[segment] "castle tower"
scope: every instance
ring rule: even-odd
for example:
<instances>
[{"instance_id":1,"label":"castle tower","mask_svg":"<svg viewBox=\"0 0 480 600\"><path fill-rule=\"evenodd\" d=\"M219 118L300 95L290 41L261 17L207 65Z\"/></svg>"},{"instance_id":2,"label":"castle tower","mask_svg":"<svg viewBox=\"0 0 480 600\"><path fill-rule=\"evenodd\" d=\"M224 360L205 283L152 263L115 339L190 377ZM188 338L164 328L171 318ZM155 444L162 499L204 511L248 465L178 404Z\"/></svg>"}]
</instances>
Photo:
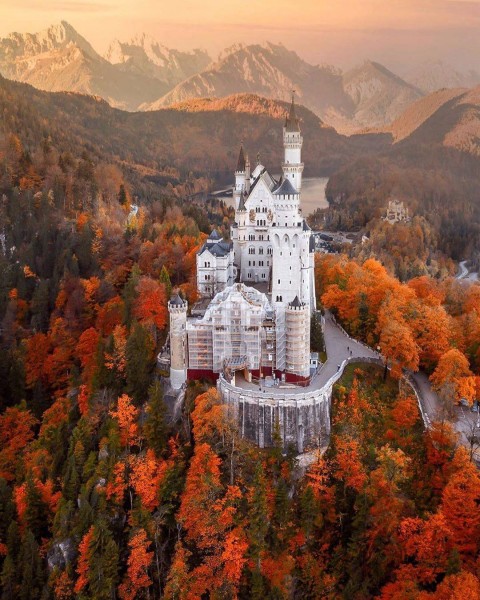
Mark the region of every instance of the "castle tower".
<instances>
[{"instance_id":1,"label":"castle tower","mask_svg":"<svg viewBox=\"0 0 480 600\"><path fill-rule=\"evenodd\" d=\"M286 340L285 349L285 370L303 377L309 377L310 373L310 314L309 305L299 301L298 296L287 305L285 312L285 336Z\"/></svg>"},{"instance_id":2,"label":"castle tower","mask_svg":"<svg viewBox=\"0 0 480 600\"><path fill-rule=\"evenodd\" d=\"M187 376L187 358L186 335L186 327L188 303L177 294L171 298L168 304L168 308L170 319L170 378L173 389L179 389L186 382Z\"/></svg>"},{"instance_id":3,"label":"castle tower","mask_svg":"<svg viewBox=\"0 0 480 600\"><path fill-rule=\"evenodd\" d=\"M301 160L301 151L303 143L303 139L300 132L299 121L296 115L294 100L294 94L292 94L292 100L288 116L286 117L285 124L283 128L284 160L282 167L284 178L288 179L296 190L300 193L302 184L302 176L304 165Z\"/></svg>"}]
</instances>

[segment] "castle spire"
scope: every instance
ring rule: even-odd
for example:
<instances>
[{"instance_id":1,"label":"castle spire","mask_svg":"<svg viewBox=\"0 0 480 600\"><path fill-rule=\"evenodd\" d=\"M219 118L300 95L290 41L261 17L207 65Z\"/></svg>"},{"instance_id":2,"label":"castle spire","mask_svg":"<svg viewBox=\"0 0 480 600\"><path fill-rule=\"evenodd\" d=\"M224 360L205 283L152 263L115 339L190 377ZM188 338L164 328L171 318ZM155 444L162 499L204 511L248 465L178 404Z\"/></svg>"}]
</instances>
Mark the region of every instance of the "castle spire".
<instances>
[{"instance_id":1,"label":"castle spire","mask_svg":"<svg viewBox=\"0 0 480 600\"><path fill-rule=\"evenodd\" d=\"M300 132L299 121L296 115L295 108L295 103L294 99L295 95L295 90L292 90L292 99L288 116L286 117L285 124L285 130L288 132Z\"/></svg>"},{"instance_id":2,"label":"castle spire","mask_svg":"<svg viewBox=\"0 0 480 600\"><path fill-rule=\"evenodd\" d=\"M245 170L246 163L245 156L243 148L243 142L241 142L241 143L237 165L236 171L239 172L244 172Z\"/></svg>"}]
</instances>

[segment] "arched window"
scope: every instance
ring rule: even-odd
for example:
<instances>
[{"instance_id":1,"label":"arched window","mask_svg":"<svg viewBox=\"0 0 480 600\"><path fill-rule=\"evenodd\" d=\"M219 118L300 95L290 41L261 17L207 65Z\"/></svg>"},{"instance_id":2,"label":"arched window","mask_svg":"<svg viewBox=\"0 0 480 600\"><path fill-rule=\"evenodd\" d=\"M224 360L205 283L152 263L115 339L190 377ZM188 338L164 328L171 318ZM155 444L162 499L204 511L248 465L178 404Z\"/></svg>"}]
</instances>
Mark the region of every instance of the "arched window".
<instances>
[{"instance_id":1,"label":"arched window","mask_svg":"<svg viewBox=\"0 0 480 600\"><path fill-rule=\"evenodd\" d=\"M253 255L255 254L255 250L254 246L249 246L248 251L249 255Z\"/></svg>"}]
</instances>

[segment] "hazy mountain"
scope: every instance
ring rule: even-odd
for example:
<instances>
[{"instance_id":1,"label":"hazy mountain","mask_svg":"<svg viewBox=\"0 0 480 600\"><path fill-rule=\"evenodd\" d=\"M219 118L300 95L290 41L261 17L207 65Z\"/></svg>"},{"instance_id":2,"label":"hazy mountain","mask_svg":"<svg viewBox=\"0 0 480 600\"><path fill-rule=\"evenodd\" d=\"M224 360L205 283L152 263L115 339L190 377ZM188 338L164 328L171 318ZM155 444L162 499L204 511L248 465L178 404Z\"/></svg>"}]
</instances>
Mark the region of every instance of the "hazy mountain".
<instances>
[{"instance_id":1,"label":"hazy mountain","mask_svg":"<svg viewBox=\"0 0 480 600\"><path fill-rule=\"evenodd\" d=\"M428 93L445 88L459 88L474 87L480 83L480 74L475 71L462 72L457 70L451 65L440 60L425 62L409 72L405 77L407 81L425 93Z\"/></svg>"},{"instance_id":2,"label":"hazy mountain","mask_svg":"<svg viewBox=\"0 0 480 600\"><path fill-rule=\"evenodd\" d=\"M355 107L352 117L353 124L358 128L380 127L391 122L416 100L423 95L420 91L378 63L370 61L366 61L343 75L343 88L351 99Z\"/></svg>"},{"instance_id":3,"label":"hazy mountain","mask_svg":"<svg viewBox=\"0 0 480 600\"><path fill-rule=\"evenodd\" d=\"M434 93L426 99L432 107L431 114L427 116L427 112L424 113L426 117L408 136L404 136L403 144L412 144L430 147L437 146L454 149L480 158L480 86L467 90L451 90ZM404 115L403 121L407 120Z\"/></svg>"},{"instance_id":4,"label":"hazy mountain","mask_svg":"<svg viewBox=\"0 0 480 600\"><path fill-rule=\"evenodd\" d=\"M432 116L438 109L448 102L464 94L467 90L463 88L451 89L445 88L427 95L412 104L389 126L384 131L391 132L395 141L400 141L407 138Z\"/></svg>"},{"instance_id":5,"label":"hazy mountain","mask_svg":"<svg viewBox=\"0 0 480 600\"><path fill-rule=\"evenodd\" d=\"M296 90L299 101L328 123L347 134L359 129L382 126L392 121L412 102L422 96L421 92L377 63L367 62L342 75L341 71L330 66L314 66L305 62L294 52L287 50L284 46L267 43L263 45L234 46L223 53L218 60L200 73L179 84L156 102L142 107L150 111L196 97L220 97L239 92L251 92L274 98L286 100L290 97L292 89Z\"/></svg>"},{"instance_id":6,"label":"hazy mountain","mask_svg":"<svg viewBox=\"0 0 480 600\"><path fill-rule=\"evenodd\" d=\"M294 52L281 45L268 43L261 45L237 45L233 46L220 55L219 59L200 73L187 79L157 101L143 108L153 110L192 98L209 97L222 97L237 93L254 93L271 98L275 98L287 101L291 98L292 90L296 91L298 101L320 116L333 109L343 114L348 114L353 110L353 105L343 89L341 72L330 66L313 66L304 61Z\"/></svg>"},{"instance_id":7,"label":"hazy mountain","mask_svg":"<svg viewBox=\"0 0 480 600\"><path fill-rule=\"evenodd\" d=\"M211 62L211 58L205 51L198 49L188 52L183 52L165 47L153 38L145 34L141 34L126 42L115 40L111 43L105 55L105 59L125 71L155 78L172 87L180 82L201 71Z\"/></svg>"},{"instance_id":8,"label":"hazy mountain","mask_svg":"<svg viewBox=\"0 0 480 600\"><path fill-rule=\"evenodd\" d=\"M51 91L71 91L100 96L114 106L134 111L141 103L152 100L165 93L171 86L164 81L140 69L123 68L112 64L97 53L89 43L68 23L62 22L36 34L25 34L13 33L0 40L0 73L6 77L31 84L40 89ZM176 70L178 74L184 66L181 57L177 57L178 66ZM173 53L171 61L175 61Z\"/></svg>"},{"instance_id":9,"label":"hazy mountain","mask_svg":"<svg viewBox=\"0 0 480 600\"><path fill-rule=\"evenodd\" d=\"M113 41L104 57L100 56L87 41L65 21L37 34L12 34L0 40L0 74L47 91L71 91L100 96L113 106L127 110L154 110L195 98L208 97L219 98L241 93L252 93L288 102L294 89L298 101L340 132L350 134L362 129L381 128L390 123L423 94L419 89L403 80L378 63L368 61L345 73L331 66L310 64L282 45L274 44L236 45L224 51L214 63L204 51L183 52L166 48L149 36L140 35L127 42Z\"/></svg>"}]
</instances>

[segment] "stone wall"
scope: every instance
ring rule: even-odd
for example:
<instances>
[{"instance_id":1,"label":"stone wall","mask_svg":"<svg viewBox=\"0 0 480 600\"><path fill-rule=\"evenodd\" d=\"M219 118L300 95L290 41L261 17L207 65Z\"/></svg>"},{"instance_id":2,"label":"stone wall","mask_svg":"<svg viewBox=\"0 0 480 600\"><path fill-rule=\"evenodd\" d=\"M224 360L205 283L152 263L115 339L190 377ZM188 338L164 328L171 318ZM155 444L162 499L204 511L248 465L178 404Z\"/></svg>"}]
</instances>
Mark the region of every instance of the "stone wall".
<instances>
[{"instance_id":1,"label":"stone wall","mask_svg":"<svg viewBox=\"0 0 480 600\"><path fill-rule=\"evenodd\" d=\"M278 387L260 390L249 390L229 384L221 375L217 382L217 387L225 402L230 406L237 421L241 435L262 447L273 447L276 427L284 448L293 445L300 454L309 448L327 445L330 433L330 411L333 386L340 379L347 364L361 362L383 364L382 359L354 358L345 359L339 369L322 388L313 390L298 388L298 392L289 393Z\"/></svg>"}]
</instances>

